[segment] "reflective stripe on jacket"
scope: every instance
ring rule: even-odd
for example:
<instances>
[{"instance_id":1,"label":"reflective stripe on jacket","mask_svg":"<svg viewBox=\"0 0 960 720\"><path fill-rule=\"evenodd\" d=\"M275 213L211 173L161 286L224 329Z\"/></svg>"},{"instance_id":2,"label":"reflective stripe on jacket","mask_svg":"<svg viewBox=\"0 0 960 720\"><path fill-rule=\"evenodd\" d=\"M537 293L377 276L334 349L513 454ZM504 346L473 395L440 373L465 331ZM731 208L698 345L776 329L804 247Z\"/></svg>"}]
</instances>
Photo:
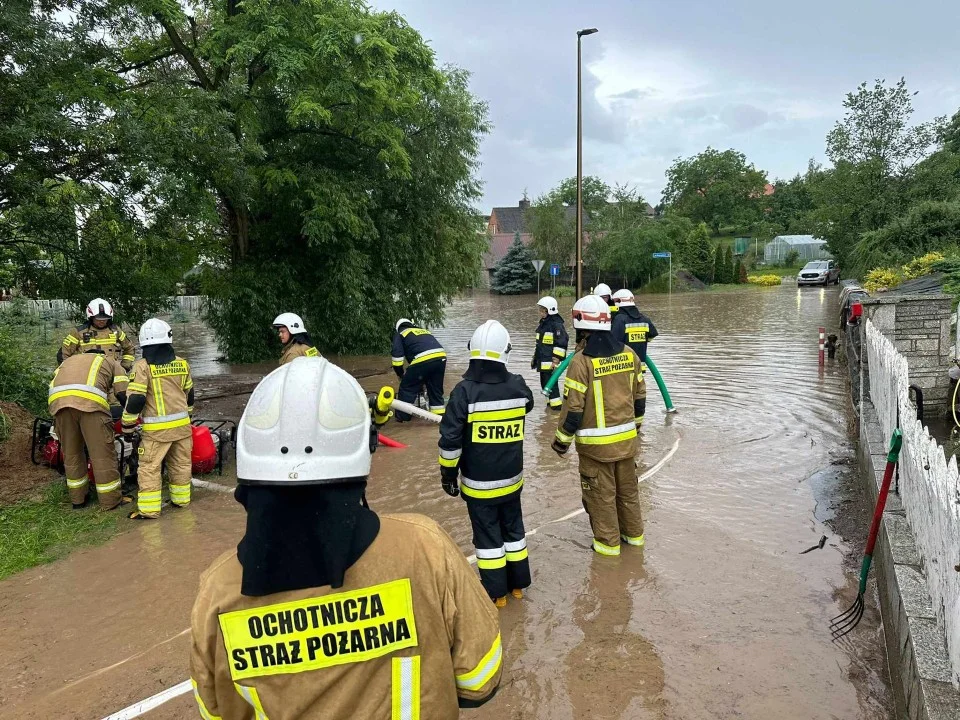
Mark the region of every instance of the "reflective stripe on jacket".
<instances>
[{"instance_id":1,"label":"reflective stripe on jacket","mask_svg":"<svg viewBox=\"0 0 960 720\"><path fill-rule=\"evenodd\" d=\"M613 320L612 327L612 334L615 339L628 345L636 352L642 361L646 360L647 346L648 342L658 336L658 332L652 321L635 307L626 306L621 308Z\"/></svg>"},{"instance_id":2,"label":"reflective stripe on jacket","mask_svg":"<svg viewBox=\"0 0 960 720\"><path fill-rule=\"evenodd\" d=\"M289 342L283 349L279 364L282 365L286 364L298 357L319 357L319 352L316 347L306 345L296 342Z\"/></svg>"},{"instance_id":3,"label":"reflective stripe on jacket","mask_svg":"<svg viewBox=\"0 0 960 720\"><path fill-rule=\"evenodd\" d=\"M459 716L458 698L482 704L499 686L503 664L503 652L496 609L454 541L432 520L420 515L380 515L380 531L371 545L345 574L343 588L322 587L296 590L260 597L241 595L242 571L235 549L224 554L203 574L192 614L191 675L201 717L230 719L361 718L427 720L456 720Z\"/></svg>"},{"instance_id":4,"label":"reflective stripe on jacket","mask_svg":"<svg viewBox=\"0 0 960 720\"><path fill-rule=\"evenodd\" d=\"M556 436L561 442L570 443L575 437L579 454L601 462L611 462L632 457L637 451L637 417L638 401L645 400L646 392L640 359L630 347L620 343L614 343L615 349L608 355L600 357L587 355L579 349L568 367L564 387L564 401Z\"/></svg>"},{"instance_id":5,"label":"reflective stripe on jacket","mask_svg":"<svg viewBox=\"0 0 960 720\"><path fill-rule=\"evenodd\" d=\"M427 361L446 357L446 353L441 345L429 331L415 327L408 327L394 334L391 357L393 367L402 367L405 359L409 365L419 364Z\"/></svg>"},{"instance_id":6,"label":"reflective stripe on jacket","mask_svg":"<svg viewBox=\"0 0 960 720\"><path fill-rule=\"evenodd\" d=\"M500 502L523 489L523 444L525 417L534 406L533 394L521 376L507 372L505 367L496 363L474 363L451 393L440 428L439 461L444 476L453 477L460 473L460 488L465 500ZM474 365L489 365L494 367L486 371Z\"/></svg>"},{"instance_id":7,"label":"reflective stripe on jacket","mask_svg":"<svg viewBox=\"0 0 960 720\"><path fill-rule=\"evenodd\" d=\"M129 370L135 361L135 348L133 342L126 336L125 332L111 323L101 330L90 324L86 324L70 331L63 340L61 351L63 359L97 348L105 354L120 363L124 369Z\"/></svg>"},{"instance_id":8,"label":"reflective stripe on jacket","mask_svg":"<svg viewBox=\"0 0 960 720\"><path fill-rule=\"evenodd\" d=\"M171 441L182 439L191 436L190 417L193 408L188 405L188 397L193 384L189 363L178 356L172 362L161 365L150 365L146 359L140 359L135 363L128 388L128 405L135 396L142 396L146 400L141 413L132 413L125 411L122 420L127 425L135 423L138 415L142 414L143 430L158 440Z\"/></svg>"},{"instance_id":9,"label":"reflective stripe on jacket","mask_svg":"<svg viewBox=\"0 0 960 720\"><path fill-rule=\"evenodd\" d=\"M123 392L127 390L128 378L120 364L110 357L103 354L90 352L71 356L65 359L55 372L48 389L48 405L51 415L64 408L73 408L86 412L110 412L108 398L110 392Z\"/></svg>"},{"instance_id":10,"label":"reflective stripe on jacket","mask_svg":"<svg viewBox=\"0 0 960 720\"><path fill-rule=\"evenodd\" d=\"M550 315L540 320L536 333L536 342L534 360L535 368L539 371L549 371L553 369L553 363L562 361L566 356L569 339L562 318L558 315Z\"/></svg>"}]
</instances>

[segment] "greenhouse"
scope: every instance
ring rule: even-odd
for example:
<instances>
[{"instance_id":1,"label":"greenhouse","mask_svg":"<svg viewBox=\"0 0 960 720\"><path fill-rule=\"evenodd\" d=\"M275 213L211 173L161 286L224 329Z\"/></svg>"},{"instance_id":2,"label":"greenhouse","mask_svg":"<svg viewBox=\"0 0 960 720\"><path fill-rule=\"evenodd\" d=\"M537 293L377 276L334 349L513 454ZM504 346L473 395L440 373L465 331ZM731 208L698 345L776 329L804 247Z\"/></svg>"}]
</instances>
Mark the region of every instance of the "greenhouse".
<instances>
[{"instance_id":1,"label":"greenhouse","mask_svg":"<svg viewBox=\"0 0 960 720\"><path fill-rule=\"evenodd\" d=\"M764 247L764 262L768 265L774 265L781 264L790 256L791 252L796 252L798 256L798 261L807 262L805 261L833 258L827 249L826 240L816 238L812 235L781 235L776 237Z\"/></svg>"}]
</instances>

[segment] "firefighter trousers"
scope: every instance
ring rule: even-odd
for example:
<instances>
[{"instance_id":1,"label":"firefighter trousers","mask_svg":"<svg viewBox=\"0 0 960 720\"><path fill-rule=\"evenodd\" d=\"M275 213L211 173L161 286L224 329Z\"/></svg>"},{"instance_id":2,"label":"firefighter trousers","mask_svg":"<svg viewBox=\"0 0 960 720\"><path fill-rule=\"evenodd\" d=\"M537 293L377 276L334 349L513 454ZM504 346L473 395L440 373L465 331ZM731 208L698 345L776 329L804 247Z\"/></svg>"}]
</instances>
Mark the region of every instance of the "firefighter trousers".
<instances>
[{"instance_id":1,"label":"firefighter trousers","mask_svg":"<svg viewBox=\"0 0 960 720\"><path fill-rule=\"evenodd\" d=\"M445 405L444 396L444 380L446 364L446 358L440 358L408 366L400 382L397 394L397 399L414 405L421 388L425 384L428 397L429 410L436 414L443 414ZM409 414L398 411L394 414L398 421L405 421L410 419Z\"/></svg>"},{"instance_id":2,"label":"firefighter trousers","mask_svg":"<svg viewBox=\"0 0 960 720\"><path fill-rule=\"evenodd\" d=\"M77 506L85 502L89 488L87 460L89 459L94 475L97 494L101 508L107 510L115 508L121 501L121 483L118 469L113 429L110 416L100 412L86 412L73 408L64 408L56 413L55 424L63 455L66 479L70 501Z\"/></svg>"},{"instance_id":3,"label":"firefighter trousers","mask_svg":"<svg viewBox=\"0 0 960 720\"><path fill-rule=\"evenodd\" d=\"M163 441L150 437L149 433L145 433L139 449L138 494L138 512L146 517L159 517L161 508L162 468L165 460L169 483L171 503L182 508L190 504L191 497L192 464L191 459L193 442L192 435L173 441Z\"/></svg>"},{"instance_id":4,"label":"firefighter trousers","mask_svg":"<svg viewBox=\"0 0 960 720\"><path fill-rule=\"evenodd\" d=\"M505 597L510 590L527 588L531 583L531 579L522 513L520 493L516 492L514 496L497 503L486 503L466 500L467 507L473 530L473 538L481 582L491 599Z\"/></svg>"},{"instance_id":5,"label":"firefighter trousers","mask_svg":"<svg viewBox=\"0 0 960 720\"><path fill-rule=\"evenodd\" d=\"M592 547L598 554L614 556L619 555L621 540L630 545L642 546L644 542L636 467L633 457L613 462L599 462L579 454L579 469L581 478L582 502L589 517L594 538Z\"/></svg>"},{"instance_id":6,"label":"firefighter trousers","mask_svg":"<svg viewBox=\"0 0 960 720\"><path fill-rule=\"evenodd\" d=\"M560 390L560 382L557 382L552 389L549 396L548 404L550 408L559 411L562 407L562 400ZM540 378L540 385L541 389L545 388L554 371L552 370L543 370L539 372Z\"/></svg>"}]
</instances>

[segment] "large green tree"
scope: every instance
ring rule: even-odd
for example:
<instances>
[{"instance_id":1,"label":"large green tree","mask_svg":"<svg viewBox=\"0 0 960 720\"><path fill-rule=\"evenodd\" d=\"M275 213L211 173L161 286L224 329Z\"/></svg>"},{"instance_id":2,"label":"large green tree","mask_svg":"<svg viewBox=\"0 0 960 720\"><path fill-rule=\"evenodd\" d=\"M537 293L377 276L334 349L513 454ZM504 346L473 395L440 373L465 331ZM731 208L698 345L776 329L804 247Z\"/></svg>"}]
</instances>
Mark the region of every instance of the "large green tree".
<instances>
[{"instance_id":1,"label":"large green tree","mask_svg":"<svg viewBox=\"0 0 960 720\"><path fill-rule=\"evenodd\" d=\"M504 256L495 267L491 287L496 292L502 294L519 294L533 291L536 286L537 274L532 263L533 258L528 247L522 243L519 231L515 235L513 243Z\"/></svg>"},{"instance_id":2,"label":"large green tree","mask_svg":"<svg viewBox=\"0 0 960 720\"><path fill-rule=\"evenodd\" d=\"M716 234L725 225L747 226L759 217L766 180L765 173L748 163L744 154L734 150L717 151L709 146L705 151L693 157L676 159L667 172L667 185L663 194L663 201L670 209L697 222L707 223Z\"/></svg>"},{"instance_id":3,"label":"large green tree","mask_svg":"<svg viewBox=\"0 0 960 720\"><path fill-rule=\"evenodd\" d=\"M858 264L865 256L859 252L856 257L850 254L862 234L881 228L906 210L910 203L909 191L917 166L930 151L937 139L943 137L944 117L911 126L913 97L903 79L891 86L878 79L872 87L864 83L844 99L845 114L827 136L827 154L834 167L824 173L810 186L817 209L811 214L817 233L828 240L829 248L842 265L858 273L871 269Z\"/></svg>"},{"instance_id":4,"label":"large green tree","mask_svg":"<svg viewBox=\"0 0 960 720\"><path fill-rule=\"evenodd\" d=\"M270 322L281 309L303 313L319 346L334 352L377 350L385 346L394 317L404 314L428 322L439 321L445 299L475 279L485 244L473 209L480 188L474 175L479 139L487 130L485 107L471 96L463 70L438 67L432 50L398 14L373 11L357 0L199 0L187 6L168 0L72 0L68 14L65 1L49 6L67 25L67 42L92 48L84 68L94 75L91 91L78 86L80 108L92 107L84 129L107 121L111 134L95 148L106 152L106 164L130 191L121 207L145 225L135 234L151 248L161 241L194 247L211 238L203 253L211 263L205 287L211 297L210 320L231 360L255 360L272 352ZM161 208L181 223L170 232L156 221ZM101 183L115 197L114 184Z\"/></svg>"}]
</instances>

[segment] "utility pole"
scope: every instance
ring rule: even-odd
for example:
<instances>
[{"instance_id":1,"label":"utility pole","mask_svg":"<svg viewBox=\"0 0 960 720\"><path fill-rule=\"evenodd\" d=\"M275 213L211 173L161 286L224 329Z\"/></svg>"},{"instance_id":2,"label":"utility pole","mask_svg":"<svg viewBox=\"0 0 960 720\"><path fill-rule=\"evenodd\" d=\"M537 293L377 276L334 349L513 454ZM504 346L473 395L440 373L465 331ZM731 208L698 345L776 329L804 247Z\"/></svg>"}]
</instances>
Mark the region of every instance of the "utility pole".
<instances>
[{"instance_id":1,"label":"utility pole","mask_svg":"<svg viewBox=\"0 0 960 720\"><path fill-rule=\"evenodd\" d=\"M588 28L577 31L577 167L576 180L577 184L576 201L576 255L575 259L576 265L575 300L582 297L583 286L582 277L582 236L582 100L582 61L581 40L583 36L597 33L597 28Z\"/></svg>"}]
</instances>

